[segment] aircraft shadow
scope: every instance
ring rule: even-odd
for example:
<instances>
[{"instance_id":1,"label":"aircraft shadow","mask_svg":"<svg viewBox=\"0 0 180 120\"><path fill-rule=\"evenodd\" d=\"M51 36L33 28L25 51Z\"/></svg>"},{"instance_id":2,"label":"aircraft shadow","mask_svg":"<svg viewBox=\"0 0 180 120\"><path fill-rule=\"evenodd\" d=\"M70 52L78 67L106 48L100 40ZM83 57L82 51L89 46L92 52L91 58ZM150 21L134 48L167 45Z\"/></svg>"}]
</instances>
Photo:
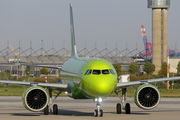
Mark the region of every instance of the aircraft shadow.
<instances>
[{"instance_id":1,"label":"aircraft shadow","mask_svg":"<svg viewBox=\"0 0 180 120\"><path fill-rule=\"evenodd\" d=\"M84 112L69 110L63 110L59 109L58 113L60 113L58 115L73 116L85 116L94 117L94 113L92 112ZM130 114L137 115L150 115L150 113L146 113L146 112L141 111L139 112L133 112ZM109 113L110 114L116 114L117 116L117 113L115 112L103 112L103 114ZM122 114L127 114L124 112L122 112Z\"/></svg>"},{"instance_id":2,"label":"aircraft shadow","mask_svg":"<svg viewBox=\"0 0 180 120\"><path fill-rule=\"evenodd\" d=\"M169 110L157 110L147 111L149 113L157 112L155 113L160 112L169 112L167 113L172 112L176 112L180 111L180 110L171 110L167 109ZM142 112L144 111L140 111L138 112Z\"/></svg>"},{"instance_id":3,"label":"aircraft shadow","mask_svg":"<svg viewBox=\"0 0 180 120\"><path fill-rule=\"evenodd\" d=\"M133 114L134 115L151 115L149 113L139 112L134 112L134 111L129 114L129 115ZM103 112L106 113L114 114L118 115L116 112ZM120 113L123 114L127 114L124 112ZM119 113L119 115L120 115L120 114Z\"/></svg>"},{"instance_id":4,"label":"aircraft shadow","mask_svg":"<svg viewBox=\"0 0 180 120\"><path fill-rule=\"evenodd\" d=\"M84 112L72 110L68 110L60 109L58 111L58 115L69 116L83 116L94 117L94 113L92 112ZM171 112L180 111L180 110L154 110L152 111L132 111L130 115L132 114L133 115L151 115L151 113L156 112L169 112L167 113ZM10 115L14 116L39 116L44 115L43 110L42 112L36 113L14 113ZM112 114L116 114L117 116L116 112L104 112L105 115L107 113ZM51 113L50 111L49 115L53 115L52 111ZM0 113L1 114L10 114L8 113ZM124 112L120 113L123 114L127 114Z\"/></svg>"},{"instance_id":5,"label":"aircraft shadow","mask_svg":"<svg viewBox=\"0 0 180 120\"><path fill-rule=\"evenodd\" d=\"M14 113L10 115L13 116L40 116L44 114L39 113Z\"/></svg>"},{"instance_id":6,"label":"aircraft shadow","mask_svg":"<svg viewBox=\"0 0 180 120\"><path fill-rule=\"evenodd\" d=\"M91 117L92 116L93 117L94 116L93 112L89 113L88 112L84 112L69 110L59 109L58 111L58 115L69 116L87 116ZM14 113L10 115L12 116L39 116L44 115L44 111L36 113ZM52 111L51 113L50 111L49 115L53 115ZM1 114L10 114L8 113L0 113Z\"/></svg>"},{"instance_id":7,"label":"aircraft shadow","mask_svg":"<svg viewBox=\"0 0 180 120\"><path fill-rule=\"evenodd\" d=\"M94 116L93 112L83 112L79 111L69 110L59 109L58 111L58 115L71 116L91 116L89 117Z\"/></svg>"}]
</instances>

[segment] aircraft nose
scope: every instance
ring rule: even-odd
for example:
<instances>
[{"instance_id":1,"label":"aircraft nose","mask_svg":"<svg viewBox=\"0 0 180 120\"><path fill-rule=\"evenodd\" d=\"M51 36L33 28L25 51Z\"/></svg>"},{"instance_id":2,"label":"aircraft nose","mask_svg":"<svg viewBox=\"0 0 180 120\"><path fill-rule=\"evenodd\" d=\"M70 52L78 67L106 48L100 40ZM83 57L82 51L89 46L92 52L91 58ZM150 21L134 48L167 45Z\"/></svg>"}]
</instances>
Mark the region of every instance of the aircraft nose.
<instances>
[{"instance_id":1,"label":"aircraft nose","mask_svg":"<svg viewBox=\"0 0 180 120\"><path fill-rule=\"evenodd\" d=\"M87 85L87 87L85 87L84 91L88 96L96 98L98 97L102 97L104 98L109 96L113 91L116 87L117 82L116 79L109 78L105 78L97 79L98 78L89 80L88 81L85 86Z\"/></svg>"},{"instance_id":2,"label":"aircraft nose","mask_svg":"<svg viewBox=\"0 0 180 120\"><path fill-rule=\"evenodd\" d=\"M95 93L96 91L98 95L99 94L103 95L108 93L113 90L112 89L113 86L103 82L101 83L97 85L96 84L95 91Z\"/></svg>"}]
</instances>

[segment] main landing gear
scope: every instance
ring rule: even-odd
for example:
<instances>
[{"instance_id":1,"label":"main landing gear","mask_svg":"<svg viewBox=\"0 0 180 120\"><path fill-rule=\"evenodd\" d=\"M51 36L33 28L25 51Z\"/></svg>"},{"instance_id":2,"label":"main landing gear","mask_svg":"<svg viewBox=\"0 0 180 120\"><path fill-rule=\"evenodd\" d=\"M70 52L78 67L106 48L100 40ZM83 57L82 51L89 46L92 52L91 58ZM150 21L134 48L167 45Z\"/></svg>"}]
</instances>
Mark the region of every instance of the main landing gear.
<instances>
[{"instance_id":1,"label":"main landing gear","mask_svg":"<svg viewBox=\"0 0 180 120\"><path fill-rule=\"evenodd\" d=\"M116 108L116 110L117 114L121 114L122 110L121 112L122 109L125 110L126 114L130 114L131 112L130 108L130 104L128 103L126 103L127 93L127 89L126 88L122 88L122 97L119 96L119 92L121 92L121 90L119 91L115 91L115 92L119 97L121 101L121 103L117 103Z\"/></svg>"},{"instance_id":2,"label":"main landing gear","mask_svg":"<svg viewBox=\"0 0 180 120\"><path fill-rule=\"evenodd\" d=\"M52 111L54 115L57 115L58 113L58 108L57 104L55 104L53 105L54 100L61 94L61 91L58 93L57 94L53 100L52 99L52 89L49 89L49 95L50 99L49 104L45 107L44 111L44 115L49 115L49 112Z\"/></svg>"},{"instance_id":3,"label":"main landing gear","mask_svg":"<svg viewBox=\"0 0 180 120\"><path fill-rule=\"evenodd\" d=\"M100 103L102 102L102 98L98 98L97 100L97 98L93 101L97 102L95 111L94 112L94 116L96 117L100 116L98 117L102 117L103 115L103 109L102 111Z\"/></svg>"}]
</instances>

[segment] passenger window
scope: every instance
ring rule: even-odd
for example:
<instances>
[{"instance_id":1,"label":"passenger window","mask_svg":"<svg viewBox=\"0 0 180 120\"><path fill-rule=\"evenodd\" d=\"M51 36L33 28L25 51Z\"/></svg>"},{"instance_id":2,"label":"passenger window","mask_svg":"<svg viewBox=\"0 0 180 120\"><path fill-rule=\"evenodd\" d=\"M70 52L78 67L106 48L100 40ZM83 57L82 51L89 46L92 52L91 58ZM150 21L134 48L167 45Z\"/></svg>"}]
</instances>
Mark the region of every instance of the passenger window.
<instances>
[{"instance_id":1,"label":"passenger window","mask_svg":"<svg viewBox=\"0 0 180 120\"><path fill-rule=\"evenodd\" d=\"M85 72L84 76L85 75L88 73L89 69Z\"/></svg>"},{"instance_id":2,"label":"passenger window","mask_svg":"<svg viewBox=\"0 0 180 120\"><path fill-rule=\"evenodd\" d=\"M102 69L102 74L109 74L109 70L107 69L103 70Z\"/></svg>"},{"instance_id":3,"label":"passenger window","mask_svg":"<svg viewBox=\"0 0 180 120\"><path fill-rule=\"evenodd\" d=\"M93 70L93 74L97 74L95 75L101 74L101 71L99 70Z\"/></svg>"},{"instance_id":4,"label":"passenger window","mask_svg":"<svg viewBox=\"0 0 180 120\"><path fill-rule=\"evenodd\" d=\"M87 75L91 74L91 70L92 72L91 68L88 73L87 74Z\"/></svg>"},{"instance_id":5,"label":"passenger window","mask_svg":"<svg viewBox=\"0 0 180 120\"><path fill-rule=\"evenodd\" d=\"M115 74L115 73L111 68L110 70L111 74Z\"/></svg>"}]
</instances>

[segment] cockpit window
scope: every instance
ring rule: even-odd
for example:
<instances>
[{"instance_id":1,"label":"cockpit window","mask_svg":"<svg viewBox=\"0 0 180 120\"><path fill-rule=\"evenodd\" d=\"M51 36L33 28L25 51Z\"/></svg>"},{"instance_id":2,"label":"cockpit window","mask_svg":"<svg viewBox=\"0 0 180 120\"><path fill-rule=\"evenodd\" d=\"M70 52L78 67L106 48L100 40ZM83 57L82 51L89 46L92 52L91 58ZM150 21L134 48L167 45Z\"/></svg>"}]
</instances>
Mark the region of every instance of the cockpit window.
<instances>
[{"instance_id":1,"label":"cockpit window","mask_svg":"<svg viewBox=\"0 0 180 120\"><path fill-rule=\"evenodd\" d=\"M87 75L91 74L91 70L92 72L91 68L88 73L87 74Z\"/></svg>"},{"instance_id":2,"label":"cockpit window","mask_svg":"<svg viewBox=\"0 0 180 120\"><path fill-rule=\"evenodd\" d=\"M107 69L103 70L102 69L102 74L109 74L109 70Z\"/></svg>"},{"instance_id":3,"label":"cockpit window","mask_svg":"<svg viewBox=\"0 0 180 120\"><path fill-rule=\"evenodd\" d=\"M89 69L85 72L84 76L85 75L88 73Z\"/></svg>"},{"instance_id":4,"label":"cockpit window","mask_svg":"<svg viewBox=\"0 0 180 120\"><path fill-rule=\"evenodd\" d=\"M97 74L95 75L101 74L101 71L99 70L93 70L93 74Z\"/></svg>"},{"instance_id":5,"label":"cockpit window","mask_svg":"<svg viewBox=\"0 0 180 120\"><path fill-rule=\"evenodd\" d=\"M111 74L115 74L115 73L111 68L110 70Z\"/></svg>"},{"instance_id":6,"label":"cockpit window","mask_svg":"<svg viewBox=\"0 0 180 120\"><path fill-rule=\"evenodd\" d=\"M111 74L109 73L114 74L116 73L111 69L98 70L94 69L95 70L89 69L85 72L84 76L85 75L90 75L91 73L97 75L101 74L102 71L102 74Z\"/></svg>"}]
</instances>

